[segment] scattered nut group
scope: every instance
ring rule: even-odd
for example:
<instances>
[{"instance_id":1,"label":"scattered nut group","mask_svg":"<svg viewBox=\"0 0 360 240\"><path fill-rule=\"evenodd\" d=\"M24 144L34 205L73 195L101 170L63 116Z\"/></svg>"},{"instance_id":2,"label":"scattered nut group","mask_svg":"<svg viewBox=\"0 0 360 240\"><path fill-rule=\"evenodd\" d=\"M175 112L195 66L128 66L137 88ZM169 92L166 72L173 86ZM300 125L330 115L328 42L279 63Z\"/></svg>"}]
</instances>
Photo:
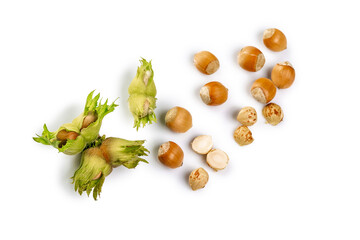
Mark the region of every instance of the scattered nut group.
<instances>
[{"instance_id":1,"label":"scattered nut group","mask_svg":"<svg viewBox=\"0 0 360 240\"><path fill-rule=\"evenodd\" d=\"M295 79L295 71L290 62L286 61L277 63L273 68L271 74L271 79L263 77L255 80L252 85L250 91L254 99L261 103L266 104L262 110L262 115L268 123L274 126L278 124L283 120L284 114L280 106L274 103L270 103L276 95L277 89L285 89L290 87L293 83ZM223 151L213 147L213 141L211 136L207 135L201 135L194 138L190 145L197 154L206 155L206 161L207 165L216 171L226 168L229 161L228 155ZM254 125L257 121L258 116L256 111L253 107L247 106L241 109L237 115L236 119L241 125L236 128L233 135L235 141L238 145L243 146L251 144L254 140L249 127ZM246 46L241 49L237 56L237 60L240 67L247 71L254 72L260 71L263 67L265 63L265 56L258 48L251 46ZM169 110L165 117L165 122L168 128L177 133L183 133L189 130L192 126L192 116L186 109L177 106ZM212 81L201 87L200 92L201 99L206 105L213 106L221 105L227 101L228 97L228 89L221 83L217 81ZM171 168L176 168L182 166L183 162L184 154L181 148L175 143L170 141L161 145L159 149L158 156L159 160L165 165ZM220 65L219 61L215 55L208 51L202 51L194 54L194 65L203 74L210 75L214 73L219 69ZM276 52L282 51L287 48L287 39L283 32L275 28L269 28L264 31L263 36L263 43L269 49ZM197 190L205 187L209 179L209 175L204 168L197 168L190 173L189 178L189 184L192 190Z\"/></svg>"}]
</instances>

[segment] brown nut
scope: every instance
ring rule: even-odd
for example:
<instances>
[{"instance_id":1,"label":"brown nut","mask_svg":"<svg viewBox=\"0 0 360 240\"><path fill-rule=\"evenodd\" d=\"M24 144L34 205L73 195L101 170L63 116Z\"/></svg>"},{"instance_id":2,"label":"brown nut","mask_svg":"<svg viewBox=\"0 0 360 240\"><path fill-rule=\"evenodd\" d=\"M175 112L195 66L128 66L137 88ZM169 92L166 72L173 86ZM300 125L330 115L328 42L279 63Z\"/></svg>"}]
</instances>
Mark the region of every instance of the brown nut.
<instances>
[{"instance_id":1,"label":"brown nut","mask_svg":"<svg viewBox=\"0 0 360 240\"><path fill-rule=\"evenodd\" d=\"M206 159L206 161L208 165L216 171L224 169L227 166L229 159L228 155L223 151L219 149L213 149L207 154Z\"/></svg>"},{"instance_id":2,"label":"brown nut","mask_svg":"<svg viewBox=\"0 0 360 240\"><path fill-rule=\"evenodd\" d=\"M253 84L251 88L251 93L254 98L258 101L262 103L267 103L269 102L275 97L276 93L276 87L273 82L269 79L265 78L258 78Z\"/></svg>"},{"instance_id":3,"label":"brown nut","mask_svg":"<svg viewBox=\"0 0 360 240\"><path fill-rule=\"evenodd\" d=\"M164 143L160 146L160 147L158 151L158 158L162 164L163 163L166 166L172 168L177 168L181 166L182 166L183 162L184 155L183 151L180 146L175 143L171 141Z\"/></svg>"},{"instance_id":4,"label":"brown nut","mask_svg":"<svg viewBox=\"0 0 360 240\"><path fill-rule=\"evenodd\" d=\"M91 111L89 112L88 113L85 117L84 117L81 129L86 128L92 123L96 121L98 118L97 114Z\"/></svg>"},{"instance_id":5,"label":"brown nut","mask_svg":"<svg viewBox=\"0 0 360 240\"><path fill-rule=\"evenodd\" d=\"M280 123L283 119L284 115L282 110L280 106L274 103L269 103L263 108L262 113L264 117L268 123L274 126Z\"/></svg>"},{"instance_id":6,"label":"brown nut","mask_svg":"<svg viewBox=\"0 0 360 240\"><path fill-rule=\"evenodd\" d=\"M215 55L207 51L202 51L200 52L195 54L194 59L194 64L196 67L201 73L209 75L215 73L218 69L220 65L218 60Z\"/></svg>"},{"instance_id":7,"label":"brown nut","mask_svg":"<svg viewBox=\"0 0 360 240\"><path fill-rule=\"evenodd\" d=\"M287 47L287 40L285 35L279 30L275 28L269 28L271 29L266 29L263 34L263 39L264 45L268 48L273 51L282 51L286 49Z\"/></svg>"},{"instance_id":8,"label":"brown nut","mask_svg":"<svg viewBox=\"0 0 360 240\"><path fill-rule=\"evenodd\" d=\"M275 85L280 89L285 89L290 87L293 83L295 79L295 71L293 67L290 62L286 61L285 62L281 62L276 64L273 69L271 74L271 78Z\"/></svg>"},{"instance_id":9,"label":"brown nut","mask_svg":"<svg viewBox=\"0 0 360 240\"><path fill-rule=\"evenodd\" d=\"M228 95L228 89L221 84L220 82L215 81L205 84L200 90L200 96L203 102L208 105L213 106L220 105L227 101Z\"/></svg>"},{"instance_id":10,"label":"brown nut","mask_svg":"<svg viewBox=\"0 0 360 240\"><path fill-rule=\"evenodd\" d=\"M169 110L166 114L165 119L165 123L172 131L180 133L183 133L189 130L192 126L192 117L190 113L185 109L177 106Z\"/></svg>"},{"instance_id":11,"label":"brown nut","mask_svg":"<svg viewBox=\"0 0 360 240\"><path fill-rule=\"evenodd\" d=\"M234 132L234 138L235 140L240 146L244 146L252 143L254 140L251 132L247 126L239 126Z\"/></svg>"},{"instance_id":12,"label":"brown nut","mask_svg":"<svg viewBox=\"0 0 360 240\"><path fill-rule=\"evenodd\" d=\"M189 184L192 189L193 191L204 188L208 181L209 177L209 176L205 169L201 168L199 168L192 171L189 176Z\"/></svg>"},{"instance_id":13,"label":"brown nut","mask_svg":"<svg viewBox=\"0 0 360 240\"><path fill-rule=\"evenodd\" d=\"M212 137L208 135L200 135L193 140L191 144L192 148L196 153L201 154L206 154L212 149L213 145Z\"/></svg>"},{"instance_id":14,"label":"brown nut","mask_svg":"<svg viewBox=\"0 0 360 240\"><path fill-rule=\"evenodd\" d=\"M249 46L242 48L238 54L237 61L238 59L238 64L244 69L251 72L256 72L258 71L264 66L265 62L265 58L263 54L258 48L252 46Z\"/></svg>"},{"instance_id":15,"label":"brown nut","mask_svg":"<svg viewBox=\"0 0 360 240\"><path fill-rule=\"evenodd\" d=\"M247 126L251 126L257 122L257 114L256 110L252 107L243 107L239 112L237 116L237 120L243 125Z\"/></svg>"},{"instance_id":16,"label":"brown nut","mask_svg":"<svg viewBox=\"0 0 360 240\"><path fill-rule=\"evenodd\" d=\"M71 140L75 140L79 135L79 134L73 131L68 131L64 129L60 131L59 131L56 136L57 139L61 141Z\"/></svg>"}]
</instances>

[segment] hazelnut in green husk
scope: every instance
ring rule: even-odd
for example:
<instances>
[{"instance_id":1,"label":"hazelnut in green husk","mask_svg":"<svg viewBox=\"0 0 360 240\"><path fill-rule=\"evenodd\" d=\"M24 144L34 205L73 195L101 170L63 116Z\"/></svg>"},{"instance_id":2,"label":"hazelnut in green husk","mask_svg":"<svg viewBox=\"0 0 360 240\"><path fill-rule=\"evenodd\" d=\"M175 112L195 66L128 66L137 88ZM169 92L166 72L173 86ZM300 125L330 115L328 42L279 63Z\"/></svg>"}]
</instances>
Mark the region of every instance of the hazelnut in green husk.
<instances>
[{"instance_id":1,"label":"hazelnut in green husk","mask_svg":"<svg viewBox=\"0 0 360 240\"><path fill-rule=\"evenodd\" d=\"M135 141L131 141L119 138L110 137L106 139L104 135L103 137L99 137L91 144L88 147L82 154L80 167L75 173L72 179L75 186L75 191L79 192L80 196L84 191L89 195L92 190L95 201L100 194L101 189L106 177L111 173L112 169L122 165L128 168L135 168L140 161L148 163L148 162L140 157L145 156L150 152L143 146L144 140Z\"/></svg>"},{"instance_id":2,"label":"hazelnut in green husk","mask_svg":"<svg viewBox=\"0 0 360 240\"><path fill-rule=\"evenodd\" d=\"M59 150L59 151L69 155L73 155L82 152L86 145L94 141L98 137L103 118L109 113L113 111L117 105L114 102L108 106L108 99L103 104L99 102L100 94L97 94L94 98L93 95L94 91L92 91L87 98L84 111L70 123L63 124L57 131L53 132L49 131L46 125L44 125L43 135L32 138L37 142L47 145L51 145Z\"/></svg>"},{"instance_id":3,"label":"hazelnut in green husk","mask_svg":"<svg viewBox=\"0 0 360 240\"><path fill-rule=\"evenodd\" d=\"M147 62L143 57L140 61L142 65L138 67L136 75L132 81L128 89L129 97L128 101L129 109L132 114L134 118L134 126L137 130L141 126L143 127L147 124L151 124L152 122L156 122L156 116L154 111L156 107L156 87L153 79L154 73L152 68L151 61Z\"/></svg>"}]
</instances>

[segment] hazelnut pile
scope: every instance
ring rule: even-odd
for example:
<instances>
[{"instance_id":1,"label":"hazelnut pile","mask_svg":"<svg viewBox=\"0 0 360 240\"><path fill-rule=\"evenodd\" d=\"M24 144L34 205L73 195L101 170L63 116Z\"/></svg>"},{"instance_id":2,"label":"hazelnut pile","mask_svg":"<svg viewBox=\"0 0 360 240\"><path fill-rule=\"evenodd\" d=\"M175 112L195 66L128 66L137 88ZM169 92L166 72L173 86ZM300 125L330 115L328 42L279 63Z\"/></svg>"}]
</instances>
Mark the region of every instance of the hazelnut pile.
<instances>
[{"instance_id":1,"label":"hazelnut pile","mask_svg":"<svg viewBox=\"0 0 360 240\"><path fill-rule=\"evenodd\" d=\"M284 115L283 111L278 104L271 102L277 93L277 89L285 89L290 87L293 83L295 79L295 70L289 61L283 61L278 63L273 67L270 78L264 77L256 79L249 90L254 99L263 104L262 114L266 122L274 126L278 125L283 119ZM206 161L207 165L216 171L224 169L228 165L229 157L225 152L217 148L213 148L213 144L212 137L208 135L200 135L191 142L192 149L197 153L206 156ZM243 146L253 143L254 139L249 128L255 124L258 118L256 110L250 106L246 106L240 109L236 119L241 125L236 128L233 135L235 141L238 145ZM246 46L241 49L238 54L237 59L239 66L245 70L251 72L257 72L261 70L266 62L264 54L257 48L253 46ZM169 110L165 117L166 126L171 130L178 133L186 133L192 126L192 117L189 111L181 107L177 106ZM203 103L209 106L217 106L226 102L228 98L228 89L221 83L217 81L213 81L206 84L200 88L200 97ZM184 153L179 145L171 141L161 144L158 153L159 161L169 168L177 168L182 166L184 157ZM219 60L215 55L208 51L202 51L195 54L194 59L194 65L203 74L210 75L216 72L220 66ZM263 43L269 49L275 52L279 52L287 49L287 39L283 32L275 28L265 29L263 36ZM196 190L204 188L209 179L209 175L204 168L197 168L190 173L189 178L189 184L192 190Z\"/></svg>"}]
</instances>

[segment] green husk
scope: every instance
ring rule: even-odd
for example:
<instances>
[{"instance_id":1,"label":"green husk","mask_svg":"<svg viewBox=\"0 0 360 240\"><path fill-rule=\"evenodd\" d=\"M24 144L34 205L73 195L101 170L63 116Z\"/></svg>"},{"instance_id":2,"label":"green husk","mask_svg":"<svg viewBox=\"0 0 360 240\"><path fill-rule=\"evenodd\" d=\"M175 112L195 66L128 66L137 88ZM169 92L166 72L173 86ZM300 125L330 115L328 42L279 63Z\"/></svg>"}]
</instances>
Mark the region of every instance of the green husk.
<instances>
[{"instance_id":1,"label":"green husk","mask_svg":"<svg viewBox=\"0 0 360 240\"><path fill-rule=\"evenodd\" d=\"M81 195L85 191L89 197L92 190L93 192L93 197L96 201L98 196L100 196L101 190L106 177L112 172L112 168L110 164L106 161L99 147L94 147L86 150L82 153L80 166L72 178L75 190ZM100 172L101 176L99 177Z\"/></svg>"},{"instance_id":2,"label":"green husk","mask_svg":"<svg viewBox=\"0 0 360 240\"><path fill-rule=\"evenodd\" d=\"M43 134L33 138L35 141L46 145L50 145L62 152L69 155L73 155L81 152L86 146L88 144L95 140L99 135L99 133L103 119L106 115L114 110L116 106L115 101L109 105L107 99L104 104L101 103L101 99L99 103L100 94L97 94L94 98L93 96L94 90L88 96L86 102L85 107L83 112L70 123L63 124L58 130L54 132L50 132L45 123L44 126ZM74 140L67 140L65 145L60 144L61 142L56 137L58 132L62 130L73 131L80 135ZM92 123L86 128L82 128L82 124L84 119L90 111L92 113L96 113L98 117L96 121Z\"/></svg>"},{"instance_id":3,"label":"green husk","mask_svg":"<svg viewBox=\"0 0 360 240\"><path fill-rule=\"evenodd\" d=\"M154 73L152 68L151 61L147 62L143 57L140 61L141 65L137 70L137 72L128 89L129 97L128 101L129 105L129 109L132 114L134 118L134 127L138 130L139 127L145 127L146 124L151 124L152 122L156 122L156 116L154 112L156 105L156 99L155 97L157 92L155 84L153 79Z\"/></svg>"},{"instance_id":4,"label":"green husk","mask_svg":"<svg viewBox=\"0 0 360 240\"><path fill-rule=\"evenodd\" d=\"M110 137L105 139L102 143L100 147L106 158L114 168L122 165L130 169L136 167L140 161L147 163L149 163L144 159L140 156L147 156L148 151L143 145L145 141L144 140L132 141L127 140L119 138Z\"/></svg>"}]
</instances>

